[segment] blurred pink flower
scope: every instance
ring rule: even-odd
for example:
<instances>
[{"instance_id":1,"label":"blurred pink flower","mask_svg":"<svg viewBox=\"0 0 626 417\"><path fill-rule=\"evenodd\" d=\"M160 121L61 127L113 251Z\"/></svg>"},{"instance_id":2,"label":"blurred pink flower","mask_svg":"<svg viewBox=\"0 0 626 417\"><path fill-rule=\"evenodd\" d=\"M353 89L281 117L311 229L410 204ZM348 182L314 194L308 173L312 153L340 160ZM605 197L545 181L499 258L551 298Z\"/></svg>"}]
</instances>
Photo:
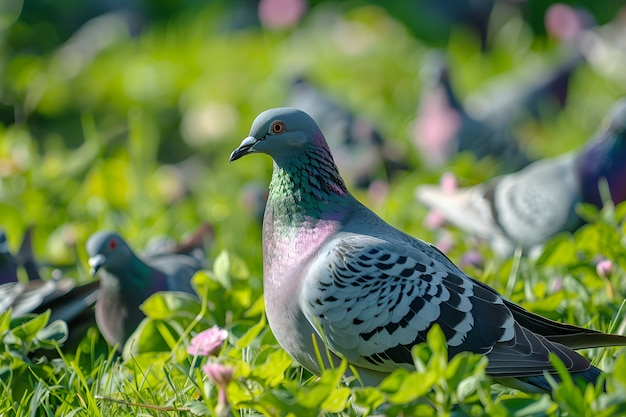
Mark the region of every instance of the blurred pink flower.
<instances>
[{"instance_id":1,"label":"blurred pink flower","mask_svg":"<svg viewBox=\"0 0 626 417\"><path fill-rule=\"evenodd\" d=\"M447 232L444 232L440 238L435 244L436 247L445 254L448 254L453 247L455 246L455 242L453 237L451 233Z\"/></svg>"},{"instance_id":2,"label":"blurred pink flower","mask_svg":"<svg viewBox=\"0 0 626 417\"><path fill-rule=\"evenodd\" d=\"M210 380L218 389L218 402L216 410L218 416L226 416L230 415L229 410L227 394L226 389L228 385L233 378L234 372L231 367L217 363L208 363L202 367L202 369Z\"/></svg>"},{"instance_id":3,"label":"blurred pink flower","mask_svg":"<svg viewBox=\"0 0 626 417\"><path fill-rule=\"evenodd\" d=\"M447 193L451 193L455 192L458 188L458 183L456 177L452 172L446 172L442 174L440 180L440 184L443 191Z\"/></svg>"},{"instance_id":4,"label":"blurred pink flower","mask_svg":"<svg viewBox=\"0 0 626 417\"><path fill-rule=\"evenodd\" d=\"M208 329L199 333L191 339L191 344L187 350L190 355L208 356L215 355L220 349L224 341L228 336L227 330L221 328L216 325Z\"/></svg>"},{"instance_id":5,"label":"blurred pink flower","mask_svg":"<svg viewBox=\"0 0 626 417\"><path fill-rule=\"evenodd\" d=\"M211 382L216 386L221 388L225 388L232 379L234 373L233 369L229 366L216 363L208 363L202 367L202 369L208 377Z\"/></svg>"},{"instance_id":6,"label":"blurred pink flower","mask_svg":"<svg viewBox=\"0 0 626 417\"><path fill-rule=\"evenodd\" d=\"M431 209L427 214L424 219L424 225L427 229L431 230L435 230L440 228L446 223L446 219L442 212L435 209Z\"/></svg>"},{"instance_id":7,"label":"blurred pink flower","mask_svg":"<svg viewBox=\"0 0 626 417\"><path fill-rule=\"evenodd\" d=\"M607 259L603 259L596 264L596 270L598 275L603 278L607 278L608 277L613 273L614 269L614 265L612 261Z\"/></svg>"},{"instance_id":8,"label":"blurred pink flower","mask_svg":"<svg viewBox=\"0 0 626 417\"><path fill-rule=\"evenodd\" d=\"M307 0L261 0L258 5L258 13L260 22L265 26L280 29L295 25L304 14L308 7Z\"/></svg>"},{"instance_id":9,"label":"blurred pink flower","mask_svg":"<svg viewBox=\"0 0 626 417\"><path fill-rule=\"evenodd\" d=\"M482 268L484 264L484 260L481 254L477 250L473 249L463 254L461 261L460 260L461 267L470 266L470 265L478 268Z\"/></svg>"}]
</instances>

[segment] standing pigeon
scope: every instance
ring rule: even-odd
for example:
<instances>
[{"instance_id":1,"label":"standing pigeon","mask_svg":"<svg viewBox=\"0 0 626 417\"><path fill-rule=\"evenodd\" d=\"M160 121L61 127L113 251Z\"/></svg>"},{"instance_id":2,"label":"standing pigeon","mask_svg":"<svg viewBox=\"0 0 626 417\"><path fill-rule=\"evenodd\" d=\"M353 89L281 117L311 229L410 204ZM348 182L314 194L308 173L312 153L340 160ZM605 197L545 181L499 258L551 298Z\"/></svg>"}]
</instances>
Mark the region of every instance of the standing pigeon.
<instances>
[{"instance_id":1,"label":"standing pigeon","mask_svg":"<svg viewBox=\"0 0 626 417\"><path fill-rule=\"evenodd\" d=\"M203 268L202 262L196 257L184 254L156 253L142 259L136 255L119 234L108 231L94 233L87 241L87 251L90 257L89 264L94 277L100 270L100 292L96 307L96 321L101 332L110 345L118 345L118 349L122 349L123 345L145 316L139 307L150 295L160 291L178 291L194 294L190 281L195 272Z\"/></svg>"},{"instance_id":2,"label":"standing pigeon","mask_svg":"<svg viewBox=\"0 0 626 417\"><path fill-rule=\"evenodd\" d=\"M451 84L448 65L442 56L434 54L431 63L425 71L429 75L428 86L423 93L412 133L413 140L425 164L432 167L439 167L446 164L456 154L466 152L473 154L477 160L490 156L497 162L499 168L508 172L517 170L529 164L531 160L521 148L517 137L513 134L510 123L500 118L478 119L468 113L454 91Z\"/></svg>"},{"instance_id":3,"label":"standing pigeon","mask_svg":"<svg viewBox=\"0 0 626 417\"><path fill-rule=\"evenodd\" d=\"M0 229L0 284L15 282L18 280L17 275L17 266L14 258L11 253L9 248L6 234L4 230Z\"/></svg>"},{"instance_id":4,"label":"standing pigeon","mask_svg":"<svg viewBox=\"0 0 626 417\"><path fill-rule=\"evenodd\" d=\"M385 141L382 135L371 122L363 117L359 117L337 103L314 86L304 78L298 78L294 82L290 90L288 105L302 109L311 115L317 121L328 136L329 145L335 156L338 165L345 174L349 185L366 189L376 180L388 181L399 171L408 169L408 165L400 152L389 141Z\"/></svg>"},{"instance_id":5,"label":"standing pigeon","mask_svg":"<svg viewBox=\"0 0 626 417\"><path fill-rule=\"evenodd\" d=\"M424 185L417 188L416 196L419 201L443 214L452 223L472 234L489 240L494 250L502 255L509 255L517 245L526 250L541 244L559 232L574 230L584 222L576 213L576 205L582 202L602 206L598 183L603 179L607 179L613 201L617 203L626 200L626 98L618 101L609 112L605 129L595 135L581 151L538 161L518 172L496 178L473 187L446 192L435 186Z\"/></svg>"},{"instance_id":6,"label":"standing pigeon","mask_svg":"<svg viewBox=\"0 0 626 417\"><path fill-rule=\"evenodd\" d=\"M353 197L340 176L326 141L317 124L305 112L292 108L279 108L262 112L253 123L250 134L230 156L231 162L251 153L265 153L273 158L274 166L263 227L264 287L267 319L279 343L297 361L316 374L321 373L312 339L320 346L326 345L335 357L345 357L366 384L376 384L396 368L413 368L411 348L424 340L428 331L436 322L446 336L450 356L467 351L486 355L489 360L487 373L502 382L530 391L551 391L543 371L555 373L548 356L552 352L558 356L572 375L595 383L601 371L571 349L594 346L626 344L626 337L611 335L555 322L529 312L499 295L495 290L465 274L435 247L393 228Z\"/></svg>"}]
</instances>

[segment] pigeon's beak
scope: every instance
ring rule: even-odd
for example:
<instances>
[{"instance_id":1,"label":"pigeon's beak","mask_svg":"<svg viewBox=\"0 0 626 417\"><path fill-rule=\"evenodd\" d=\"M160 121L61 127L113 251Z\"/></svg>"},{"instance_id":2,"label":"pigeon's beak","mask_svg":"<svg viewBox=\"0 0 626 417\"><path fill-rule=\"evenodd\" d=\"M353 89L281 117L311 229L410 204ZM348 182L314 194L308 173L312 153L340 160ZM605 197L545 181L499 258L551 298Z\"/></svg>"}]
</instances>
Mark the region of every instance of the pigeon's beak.
<instances>
[{"instance_id":1,"label":"pigeon's beak","mask_svg":"<svg viewBox=\"0 0 626 417\"><path fill-rule=\"evenodd\" d=\"M100 254L99 254L89 258L88 263L90 267L90 274L91 274L93 278L104 264L106 259L104 255Z\"/></svg>"},{"instance_id":2,"label":"pigeon's beak","mask_svg":"<svg viewBox=\"0 0 626 417\"><path fill-rule=\"evenodd\" d=\"M254 151L253 148L256 143L260 140L252 136L248 136L241 143L239 147L232 152L230 156L230 163Z\"/></svg>"}]
</instances>

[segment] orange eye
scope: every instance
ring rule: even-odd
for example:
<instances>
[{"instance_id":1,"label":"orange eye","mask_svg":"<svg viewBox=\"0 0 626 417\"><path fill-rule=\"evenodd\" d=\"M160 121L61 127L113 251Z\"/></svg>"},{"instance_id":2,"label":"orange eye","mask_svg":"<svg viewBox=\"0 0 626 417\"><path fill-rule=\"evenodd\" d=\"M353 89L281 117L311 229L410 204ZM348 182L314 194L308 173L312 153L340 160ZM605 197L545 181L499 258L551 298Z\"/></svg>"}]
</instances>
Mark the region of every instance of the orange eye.
<instances>
[{"instance_id":1,"label":"orange eye","mask_svg":"<svg viewBox=\"0 0 626 417\"><path fill-rule=\"evenodd\" d=\"M285 131L285 126L283 122L281 121L276 121L271 125L270 129L271 133L275 134L279 134Z\"/></svg>"}]
</instances>

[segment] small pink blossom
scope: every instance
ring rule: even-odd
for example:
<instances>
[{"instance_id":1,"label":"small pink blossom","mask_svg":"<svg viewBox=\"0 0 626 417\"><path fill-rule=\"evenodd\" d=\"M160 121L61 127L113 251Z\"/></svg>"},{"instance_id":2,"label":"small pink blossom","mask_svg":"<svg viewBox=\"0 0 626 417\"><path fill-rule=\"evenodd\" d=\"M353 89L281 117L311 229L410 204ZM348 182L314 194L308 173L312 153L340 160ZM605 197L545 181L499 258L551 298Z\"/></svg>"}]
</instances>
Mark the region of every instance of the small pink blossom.
<instances>
[{"instance_id":1,"label":"small pink blossom","mask_svg":"<svg viewBox=\"0 0 626 417\"><path fill-rule=\"evenodd\" d=\"M614 264L611 260L605 259L600 261L596 264L596 270L598 275L603 278L607 278L608 277L613 273L614 269Z\"/></svg>"},{"instance_id":2,"label":"small pink blossom","mask_svg":"<svg viewBox=\"0 0 626 417\"><path fill-rule=\"evenodd\" d=\"M187 350L190 355L207 356L215 355L220 349L223 343L228 336L227 330L221 328L216 325L208 329L197 334L196 336L192 338L191 343Z\"/></svg>"},{"instance_id":3,"label":"small pink blossom","mask_svg":"<svg viewBox=\"0 0 626 417\"><path fill-rule=\"evenodd\" d=\"M444 232L438 241L436 242L435 246L441 251L445 254L448 254L452 249L455 245L455 242L453 237L451 233L447 232Z\"/></svg>"},{"instance_id":4,"label":"small pink blossom","mask_svg":"<svg viewBox=\"0 0 626 417\"><path fill-rule=\"evenodd\" d=\"M450 172L446 172L441 175L440 181L440 185L442 189L445 193L451 193L455 192L458 188L458 183L455 174Z\"/></svg>"},{"instance_id":5,"label":"small pink blossom","mask_svg":"<svg viewBox=\"0 0 626 417\"><path fill-rule=\"evenodd\" d=\"M308 3L307 0L261 0L258 5L258 11L259 19L264 26L277 29L283 29L295 25L302 17L305 13L308 7Z\"/></svg>"},{"instance_id":6,"label":"small pink blossom","mask_svg":"<svg viewBox=\"0 0 626 417\"><path fill-rule=\"evenodd\" d=\"M463 254L462 258L460 263L462 267L469 266L473 266L478 268L482 268L484 264L484 260L482 256L478 250L472 249Z\"/></svg>"},{"instance_id":7,"label":"small pink blossom","mask_svg":"<svg viewBox=\"0 0 626 417\"><path fill-rule=\"evenodd\" d=\"M440 228L446 223L446 219L444 215L441 211L435 209L431 209L427 214L424 219L424 225L427 229L431 230L435 230Z\"/></svg>"},{"instance_id":8,"label":"small pink blossom","mask_svg":"<svg viewBox=\"0 0 626 417\"><path fill-rule=\"evenodd\" d=\"M208 363L201 368L218 390L218 402L215 410L218 417L227 416L231 415L229 408L227 393L226 388L233 378L234 373L233 369L229 366L216 363Z\"/></svg>"},{"instance_id":9,"label":"small pink blossom","mask_svg":"<svg viewBox=\"0 0 626 417\"><path fill-rule=\"evenodd\" d=\"M202 367L202 369L208 377L211 382L216 386L220 388L225 388L229 384L233 377L234 371L230 366L224 365L217 363L208 363Z\"/></svg>"}]
</instances>

